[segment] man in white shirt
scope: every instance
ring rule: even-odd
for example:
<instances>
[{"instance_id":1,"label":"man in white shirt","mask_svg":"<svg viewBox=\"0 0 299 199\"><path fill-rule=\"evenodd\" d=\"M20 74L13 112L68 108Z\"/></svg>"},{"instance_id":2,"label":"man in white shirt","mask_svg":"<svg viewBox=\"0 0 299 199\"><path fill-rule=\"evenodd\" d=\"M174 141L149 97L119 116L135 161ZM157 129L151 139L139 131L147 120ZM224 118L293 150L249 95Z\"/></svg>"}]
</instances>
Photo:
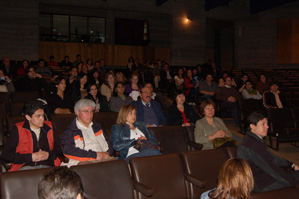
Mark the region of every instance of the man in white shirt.
<instances>
[{"instance_id":1,"label":"man in white shirt","mask_svg":"<svg viewBox=\"0 0 299 199\"><path fill-rule=\"evenodd\" d=\"M92 100L86 99L80 99L75 105L74 109L76 116L72 122L67 128L62 136L61 143L63 150L64 155L70 159L67 165L68 167L79 164L79 162L84 162L93 160L101 162L102 161L106 161L112 158L113 149L112 148L111 142L107 135L103 131L100 124L92 121L95 108L95 104Z\"/></svg>"}]
</instances>

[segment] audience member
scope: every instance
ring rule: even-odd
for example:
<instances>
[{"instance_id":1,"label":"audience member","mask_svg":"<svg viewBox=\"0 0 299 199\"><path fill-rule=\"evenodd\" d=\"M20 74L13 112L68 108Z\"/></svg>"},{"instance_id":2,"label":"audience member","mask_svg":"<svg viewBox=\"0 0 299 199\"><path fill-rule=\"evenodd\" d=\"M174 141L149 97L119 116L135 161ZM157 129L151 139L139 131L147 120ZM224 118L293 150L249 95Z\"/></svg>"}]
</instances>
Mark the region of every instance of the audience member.
<instances>
[{"instance_id":1,"label":"audience member","mask_svg":"<svg viewBox=\"0 0 299 199\"><path fill-rule=\"evenodd\" d=\"M133 73L131 74L130 83L125 85L125 90L126 94L130 96L131 98L132 96L132 99L136 101L140 93L140 89L142 88L142 85L138 84L139 80L139 76L138 73Z\"/></svg>"},{"instance_id":2,"label":"audience member","mask_svg":"<svg viewBox=\"0 0 299 199\"><path fill-rule=\"evenodd\" d=\"M221 118L215 117L214 118L215 112L215 103L211 100L206 100L208 101L203 101L200 106L201 113L205 116L204 117L196 122L194 134L196 144L197 143L203 144L203 150L212 149L214 148L213 143L214 139L217 138L231 137L232 135L231 133L226 126ZM228 143L224 146L231 146L232 143Z\"/></svg>"},{"instance_id":3,"label":"audience member","mask_svg":"<svg viewBox=\"0 0 299 199\"><path fill-rule=\"evenodd\" d=\"M136 108L131 105L125 105L120 109L117 120L116 124L112 126L112 133L111 138L114 150L120 151L120 159L126 159L127 163L129 163L129 159L135 157L140 157L156 155L162 154L157 149L149 147L142 149L142 148L138 150L138 147L134 147L138 141L143 142L149 144L158 146L156 139L151 133L148 129L145 123L136 120Z\"/></svg>"},{"instance_id":4,"label":"audience member","mask_svg":"<svg viewBox=\"0 0 299 199\"><path fill-rule=\"evenodd\" d=\"M48 62L48 66L59 66L59 63L55 61L55 57L54 56L50 56L49 59L51 61Z\"/></svg>"},{"instance_id":5,"label":"audience member","mask_svg":"<svg viewBox=\"0 0 299 199\"><path fill-rule=\"evenodd\" d=\"M61 114L68 114L72 112L74 107L74 103L72 97L70 93L66 92L66 83L64 78L60 76L56 78L55 79L53 83L55 89L53 93L51 93L47 99L48 105L49 105L50 113Z\"/></svg>"},{"instance_id":6,"label":"audience member","mask_svg":"<svg viewBox=\"0 0 299 199\"><path fill-rule=\"evenodd\" d=\"M75 83L73 88L72 91L72 96L75 102L81 99L84 99L87 95L87 90L86 92L88 77L87 79L87 75L83 73L81 73L80 75L79 73L78 79Z\"/></svg>"},{"instance_id":7,"label":"audience member","mask_svg":"<svg viewBox=\"0 0 299 199\"><path fill-rule=\"evenodd\" d=\"M20 79L18 81L16 84L16 90L19 91L37 91L42 92L47 86L45 81L40 74L37 74L34 67L32 66L28 66L26 70L26 72L27 76Z\"/></svg>"},{"instance_id":8,"label":"audience member","mask_svg":"<svg viewBox=\"0 0 299 199\"><path fill-rule=\"evenodd\" d=\"M174 79L173 80L174 75L173 74L171 70L170 72L169 64L167 63L165 63L162 70L161 71L160 75L161 81L161 85L163 89L164 92L168 94L168 96L170 96L173 89Z\"/></svg>"},{"instance_id":9,"label":"audience member","mask_svg":"<svg viewBox=\"0 0 299 199\"><path fill-rule=\"evenodd\" d=\"M166 124L166 120L163 114L161 109L161 105L157 102L156 102L151 99L152 95L151 89L147 87L142 87L140 95L140 99L131 103L136 108L137 112L137 121L141 121L145 122L148 126L163 126Z\"/></svg>"},{"instance_id":10,"label":"audience member","mask_svg":"<svg viewBox=\"0 0 299 199\"><path fill-rule=\"evenodd\" d=\"M52 71L46 66L45 65L45 60L43 59L39 59L38 61L38 65L36 69L36 72L41 75L44 76L50 76L52 75ZM54 65L49 65L52 66Z\"/></svg>"},{"instance_id":11,"label":"audience member","mask_svg":"<svg viewBox=\"0 0 299 199\"><path fill-rule=\"evenodd\" d=\"M251 199L251 193L253 189L254 185L253 175L251 169L249 165L245 160L237 158L230 158L224 163L219 172L218 176L218 180L217 187L214 189L206 192L201 195L201 199L208 199L212 198L223 199Z\"/></svg>"},{"instance_id":12,"label":"audience member","mask_svg":"<svg viewBox=\"0 0 299 199\"><path fill-rule=\"evenodd\" d=\"M88 58L86 62L86 64L88 68L87 67L88 71L92 71L94 69L93 60L90 58Z\"/></svg>"},{"instance_id":13,"label":"audience member","mask_svg":"<svg viewBox=\"0 0 299 199\"><path fill-rule=\"evenodd\" d=\"M61 144L62 146L64 155L70 159L68 163L66 164L68 167L79 164L81 162L85 162L94 160L100 162L110 160L113 152L112 146L109 138L103 131L100 124L92 122L93 116L95 109L95 104L92 100L86 99L80 99L75 105L74 109L76 116L71 123L63 133L61 140Z\"/></svg>"},{"instance_id":14,"label":"audience member","mask_svg":"<svg viewBox=\"0 0 299 199\"><path fill-rule=\"evenodd\" d=\"M247 80L245 84L245 88L242 91L242 95L243 99L258 99L256 100L262 99L262 95L255 89L251 88L253 87L252 82L253 81Z\"/></svg>"},{"instance_id":15,"label":"audience member","mask_svg":"<svg viewBox=\"0 0 299 199\"><path fill-rule=\"evenodd\" d=\"M254 180L254 192L263 192L278 189L295 185L299 185L299 166L291 162L281 158L270 152L263 138L267 136L268 128L269 128L268 123L267 117L263 113L259 112L254 112L248 116L247 120L249 127L249 129L244 137L242 141L239 145L237 151L237 157L247 160L253 172ZM294 169L289 173L285 172L285 170L280 166L285 166Z\"/></svg>"},{"instance_id":16,"label":"audience member","mask_svg":"<svg viewBox=\"0 0 299 199\"><path fill-rule=\"evenodd\" d=\"M245 83L246 85L247 80L249 80L249 78L248 74L243 74L237 84L237 88L240 93L242 93L242 92L245 87Z\"/></svg>"},{"instance_id":17,"label":"audience member","mask_svg":"<svg viewBox=\"0 0 299 199\"><path fill-rule=\"evenodd\" d=\"M9 77L10 79L14 77L15 73L14 68L11 64L11 62L9 58L7 57L5 57L3 61L3 64L2 69L4 73L4 75Z\"/></svg>"},{"instance_id":18,"label":"audience member","mask_svg":"<svg viewBox=\"0 0 299 199\"><path fill-rule=\"evenodd\" d=\"M107 100L106 96L101 95L101 92L100 94L99 89L95 83L92 83L88 85L87 89L87 93L88 93L85 99L89 99L93 101L94 101L95 105L96 105L95 112L107 112L111 111L109 109Z\"/></svg>"},{"instance_id":19,"label":"audience member","mask_svg":"<svg viewBox=\"0 0 299 199\"><path fill-rule=\"evenodd\" d=\"M232 115L237 126L240 126L239 122L238 111L238 101L242 100L241 99L241 97L239 93L236 89L237 88L232 87L232 81L231 77L227 76L225 79L225 86L218 89L217 96L216 94L216 99L221 101L221 109L224 110L230 111Z\"/></svg>"},{"instance_id":20,"label":"audience member","mask_svg":"<svg viewBox=\"0 0 299 199\"><path fill-rule=\"evenodd\" d=\"M127 66L128 74L131 74L133 69L134 59L132 56L128 58L128 62Z\"/></svg>"},{"instance_id":21,"label":"audience member","mask_svg":"<svg viewBox=\"0 0 299 199\"><path fill-rule=\"evenodd\" d=\"M224 86L224 81L227 76L230 76L228 72L229 71L224 71L222 75L222 79L221 77L219 80L218 86L219 88ZM235 87L236 87L236 84L234 79L232 77L232 86Z\"/></svg>"},{"instance_id":22,"label":"audience member","mask_svg":"<svg viewBox=\"0 0 299 199\"><path fill-rule=\"evenodd\" d=\"M87 76L88 72L88 68L87 64L82 64L82 65L81 69L80 74L86 74ZM80 65L80 64L79 63L79 65Z\"/></svg>"},{"instance_id":23,"label":"audience member","mask_svg":"<svg viewBox=\"0 0 299 199\"><path fill-rule=\"evenodd\" d=\"M154 77L154 85L156 89L159 88L159 84L161 80L160 75L162 68L162 61L158 59L157 60L155 66L154 64L154 69L153 73Z\"/></svg>"},{"instance_id":24,"label":"audience member","mask_svg":"<svg viewBox=\"0 0 299 199\"><path fill-rule=\"evenodd\" d=\"M8 76L4 75L4 72L2 68L0 68L0 92L14 92L15 90L15 89L14 85L12 81Z\"/></svg>"},{"instance_id":25,"label":"audience member","mask_svg":"<svg viewBox=\"0 0 299 199\"><path fill-rule=\"evenodd\" d=\"M101 83L102 83L99 76L98 70L94 69L89 73L89 79L88 77L89 83L90 84L92 83L97 85L97 87L100 87Z\"/></svg>"},{"instance_id":26,"label":"audience member","mask_svg":"<svg viewBox=\"0 0 299 199\"><path fill-rule=\"evenodd\" d=\"M74 65L70 62L69 58L70 57L66 55L64 58L65 59L61 61L60 66L61 67L66 70L69 71L73 66Z\"/></svg>"},{"instance_id":27,"label":"audience member","mask_svg":"<svg viewBox=\"0 0 299 199\"><path fill-rule=\"evenodd\" d=\"M113 72L108 72L105 77L105 84L104 82L101 86L101 94L107 97L107 101L109 102L113 93L114 89L115 81L115 77Z\"/></svg>"},{"instance_id":28,"label":"audience member","mask_svg":"<svg viewBox=\"0 0 299 199\"><path fill-rule=\"evenodd\" d=\"M29 61L26 59L22 61L22 66L20 66L17 70L17 75L20 76L25 76L26 75L26 71L25 71L29 65Z\"/></svg>"},{"instance_id":29,"label":"audience member","mask_svg":"<svg viewBox=\"0 0 299 199\"><path fill-rule=\"evenodd\" d=\"M132 102L133 100L130 96L126 96L125 93L125 88L123 82L117 82L114 88L114 90L113 97L111 97L109 105L111 111L114 112L119 112L121 108L122 107Z\"/></svg>"},{"instance_id":30,"label":"audience member","mask_svg":"<svg viewBox=\"0 0 299 199\"><path fill-rule=\"evenodd\" d=\"M116 82L123 82L121 83L125 84L127 80L126 79L126 78L122 72L117 72L116 75Z\"/></svg>"},{"instance_id":31,"label":"audience member","mask_svg":"<svg viewBox=\"0 0 299 199\"><path fill-rule=\"evenodd\" d=\"M53 132L52 122L44 120L44 107L43 103L37 100L33 100L25 104L24 110L25 120L24 122L16 123L12 129L9 137L7 141L4 146L1 156L2 159L6 161L11 162L12 165L10 171L34 169L49 167L54 166L59 166L60 162L57 157L62 154L61 149L59 142L59 135Z\"/></svg>"},{"instance_id":32,"label":"audience member","mask_svg":"<svg viewBox=\"0 0 299 199\"><path fill-rule=\"evenodd\" d=\"M73 66L77 66L79 70L79 63L82 63L83 65L83 62L80 54L77 54L76 56L76 60L73 62Z\"/></svg>"},{"instance_id":33,"label":"audience member","mask_svg":"<svg viewBox=\"0 0 299 199\"><path fill-rule=\"evenodd\" d=\"M188 101L194 101L196 105L197 103L198 105L197 96L197 87L199 87L199 81L197 85L194 85L193 80L192 70L190 69L188 69L186 73L186 75L184 81L185 92L186 96L188 99Z\"/></svg>"},{"instance_id":34,"label":"audience member","mask_svg":"<svg viewBox=\"0 0 299 199\"><path fill-rule=\"evenodd\" d=\"M177 91L178 90L183 90L184 88L184 73L182 68L179 68L177 72L177 75L174 76L174 79Z\"/></svg>"},{"instance_id":35,"label":"audience member","mask_svg":"<svg viewBox=\"0 0 299 199\"><path fill-rule=\"evenodd\" d=\"M77 66L78 70L79 75L81 73L82 73L83 64L85 64L83 62L79 62ZM75 65L74 64L74 66L75 66Z\"/></svg>"},{"instance_id":36,"label":"audience member","mask_svg":"<svg viewBox=\"0 0 299 199\"><path fill-rule=\"evenodd\" d=\"M278 85L276 82L271 82L269 91L265 91L263 94L263 100L265 107L270 108L290 108L290 106L287 100L284 96L283 93L280 92Z\"/></svg>"},{"instance_id":37,"label":"audience member","mask_svg":"<svg viewBox=\"0 0 299 199\"><path fill-rule=\"evenodd\" d=\"M269 90L269 82L267 82L267 80L266 75L262 74L260 74L258 80L259 78L259 80L256 85L256 88L261 94L266 91Z\"/></svg>"},{"instance_id":38,"label":"audience member","mask_svg":"<svg viewBox=\"0 0 299 199\"><path fill-rule=\"evenodd\" d=\"M200 120L200 117L192 107L186 103L185 99L185 95L183 90L176 90L174 94L175 101L173 103L168 109L167 125L172 126L187 126L194 125L199 118Z\"/></svg>"},{"instance_id":39,"label":"audience member","mask_svg":"<svg viewBox=\"0 0 299 199\"><path fill-rule=\"evenodd\" d=\"M100 61L96 61L94 65L94 69L96 69L98 71L99 75L99 76L101 83L104 82L105 82L105 77L106 73L104 68L100 66L102 65L101 64Z\"/></svg>"},{"instance_id":40,"label":"audience member","mask_svg":"<svg viewBox=\"0 0 299 199\"><path fill-rule=\"evenodd\" d=\"M57 167L48 172L44 174L41 180L38 185L38 195L39 199L82 199L84 198L83 193L84 191L81 179L79 175L74 171L66 167Z\"/></svg>"},{"instance_id":41,"label":"audience member","mask_svg":"<svg viewBox=\"0 0 299 199\"><path fill-rule=\"evenodd\" d=\"M202 95L203 93L202 100L215 100L215 96L218 89L218 86L216 82L212 81L213 80L213 76L211 74L207 74L205 78L205 81L202 81L199 87L199 90Z\"/></svg>"}]
</instances>

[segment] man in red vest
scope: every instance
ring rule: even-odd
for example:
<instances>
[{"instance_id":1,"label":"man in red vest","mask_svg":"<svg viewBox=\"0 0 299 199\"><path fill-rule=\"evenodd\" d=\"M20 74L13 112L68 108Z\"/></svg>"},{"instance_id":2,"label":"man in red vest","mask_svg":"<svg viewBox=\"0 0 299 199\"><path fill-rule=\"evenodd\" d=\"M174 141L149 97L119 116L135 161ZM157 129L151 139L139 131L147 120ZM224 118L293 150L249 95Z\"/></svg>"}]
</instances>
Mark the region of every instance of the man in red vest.
<instances>
[{"instance_id":1,"label":"man in red vest","mask_svg":"<svg viewBox=\"0 0 299 199\"><path fill-rule=\"evenodd\" d=\"M12 129L9 137L7 142L5 143L1 157L4 160L12 163L12 168L8 171L13 171L22 170L42 168L55 166L59 166L60 162L57 157L62 154L59 138L58 134L53 132L52 122L44 120L44 107L42 102L37 100L33 100L25 104L24 112L25 118L26 118L24 122L16 123Z\"/></svg>"}]
</instances>

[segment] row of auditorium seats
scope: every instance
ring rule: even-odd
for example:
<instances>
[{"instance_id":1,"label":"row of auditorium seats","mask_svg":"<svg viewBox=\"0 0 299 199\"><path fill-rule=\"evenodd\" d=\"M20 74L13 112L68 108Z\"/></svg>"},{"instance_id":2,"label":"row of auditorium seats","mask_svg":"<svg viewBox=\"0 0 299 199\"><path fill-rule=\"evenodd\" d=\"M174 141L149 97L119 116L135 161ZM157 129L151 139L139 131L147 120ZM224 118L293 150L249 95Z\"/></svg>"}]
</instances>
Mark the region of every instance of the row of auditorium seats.
<instances>
[{"instance_id":1,"label":"row of auditorium seats","mask_svg":"<svg viewBox=\"0 0 299 199\"><path fill-rule=\"evenodd\" d=\"M104 199L134 199L132 198L143 199L149 198L156 199L170 199L199 198L202 193L217 186L217 175L222 164L231 156L226 153L235 154L237 148L229 148L223 149L185 152L180 154L175 153L171 154L156 156L137 158L131 158L129 168L124 160L118 160L106 162L81 165L70 167L80 175L84 188L84 194L86 198L91 199L101 198ZM13 199L17 198L28 199L33 199L37 198L37 189L38 183L44 173L50 170L50 168L45 169L31 170L17 172L1 173L1 199ZM283 198L294 199L299 197L299 187L291 187L283 189L263 193L253 194L251 199L276 199Z\"/></svg>"}]
</instances>

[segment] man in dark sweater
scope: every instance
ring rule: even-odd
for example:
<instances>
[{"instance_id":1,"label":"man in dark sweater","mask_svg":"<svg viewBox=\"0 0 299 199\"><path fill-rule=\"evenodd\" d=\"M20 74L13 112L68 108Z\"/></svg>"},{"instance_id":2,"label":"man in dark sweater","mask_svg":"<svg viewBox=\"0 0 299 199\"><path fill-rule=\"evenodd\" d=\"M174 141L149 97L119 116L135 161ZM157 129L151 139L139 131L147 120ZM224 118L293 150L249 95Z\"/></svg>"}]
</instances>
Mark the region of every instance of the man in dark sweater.
<instances>
[{"instance_id":1,"label":"man in dark sweater","mask_svg":"<svg viewBox=\"0 0 299 199\"><path fill-rule=\"evenodd\" d=\"M241 143L238 147L237 154L238 157L244 159L248 162L251 167L254 178L254 192L261 192L273 190L291 186L295 185L299 185L299 166L287 160L278 157L270 152L263 138L267 136L268 128L268 121L266 117L263 113L258 112L254 112L249 115L247 119L250 129L244 137ZM282 166L292 168L294 171L287 173L284 169L280 168Z\"/></svg>"},{"instance_id":2,"label":"man in dark sweater","mask_svg":"<svg viewBox=\"0 0 299 199\"><path fill-rule=\"evenodd\" d=\"M148 127L153 126L164 126L166 125L166 121L165 117L162 112L161 105L157 102L153 100L152 99L152 93L151 89L147 87L143 87L141 90L140 95L140 99L130 103L136 108L137 114L137 121L142 121L146 123Z\"/></svg>"},{"instance_id":3,"label":"man in dark sweater","mask_svg":"<svg viewBox=\"0 0 299 199\"><path fill-rule=\"evenodd\" d=\"M224 87L219 88L217 93L216 95L216 99L221 101L221 109L224 110L230 111L232 115L237 126L240 126L239 122L238 111L238 101L242 100L241 99L241 96L234 86L233 88L232 85L232 78L228 76L224 79L225 83Z\"/></svg>"}]
</instances>

